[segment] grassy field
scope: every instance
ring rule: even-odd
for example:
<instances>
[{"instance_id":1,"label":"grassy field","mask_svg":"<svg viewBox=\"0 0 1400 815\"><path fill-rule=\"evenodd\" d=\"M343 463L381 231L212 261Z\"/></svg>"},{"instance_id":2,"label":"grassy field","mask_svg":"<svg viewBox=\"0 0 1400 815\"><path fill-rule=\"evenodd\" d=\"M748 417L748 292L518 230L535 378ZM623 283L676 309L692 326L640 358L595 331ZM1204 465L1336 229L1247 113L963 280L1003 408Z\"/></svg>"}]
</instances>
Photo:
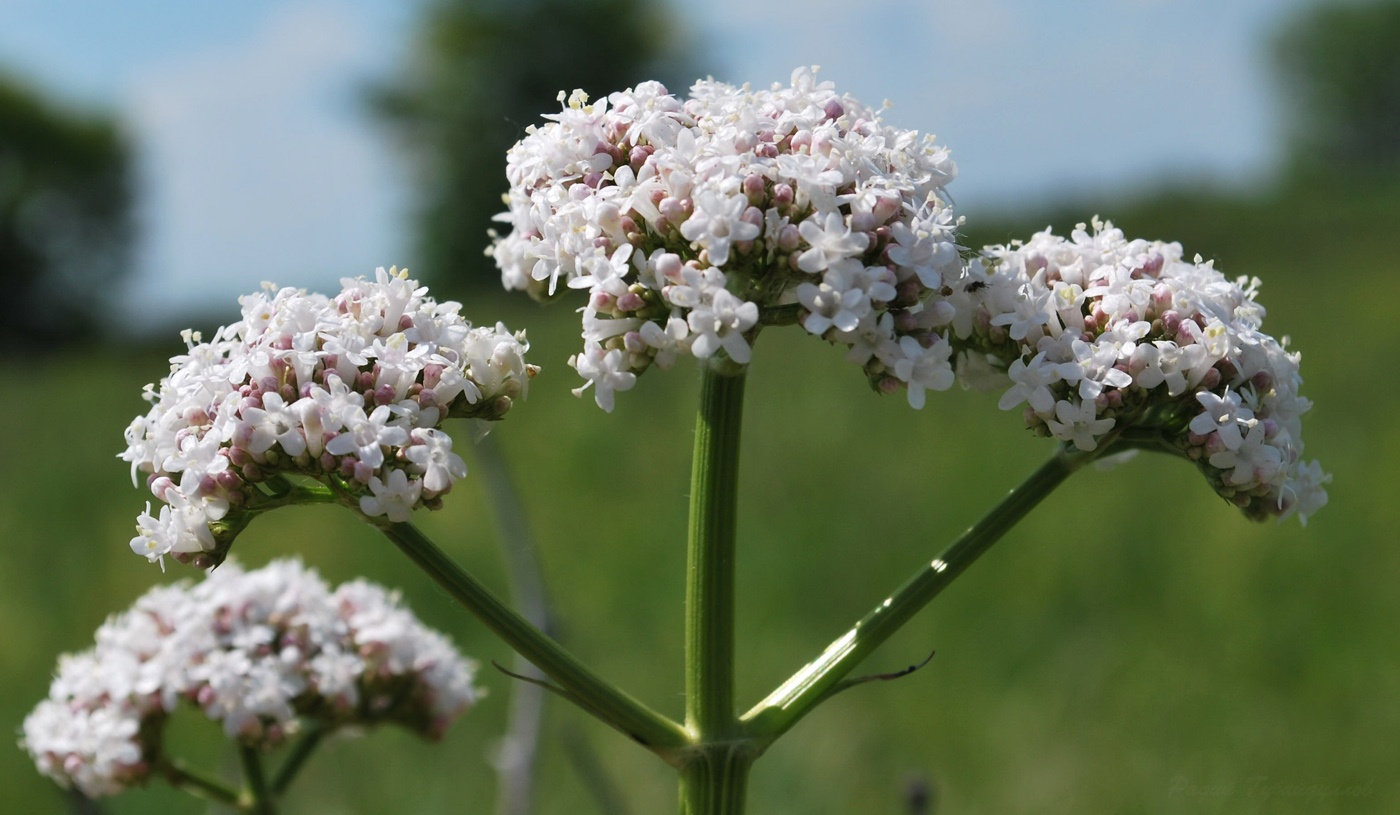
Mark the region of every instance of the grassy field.
<instances>
[{"instance_id":1,"label":"grassy field","mask_svg":"<svg viewBox=\"0 0 1400 815\"><path fill-rule=\"evenodd\" d=\"M1315 408L1304 423L1309 452L1335 474L1331 503L1308 523L1253 525L1216 498L1187 463L1155 456L1076 476L865 666L871 672L896 670L938 651L927 668L896 682L870 684L840 695L792 731L757 764L751 783L752 813L901 813L910 783L931 783L946 813L1391 813L1400 801L1394 747L1400 739L1399 546L1397 383L1393 363L1368 358L1400 338L1388 309L1400 300L1400 264L1392 247L1400 190L1283 191L1258 199L1172 193L1103 213L1134 234L1180 240L1228 273L1261 276L1269 332L1292 335ZM988 394L950 391L916 413L900 398L878 398L836 351L790 328L762 336L749 377L740 521L740 702L747 707L818 652L1051 452ZM684 517L697 375L686 368L648 374L610 416L567 392L577 383L564 361L577 344L575 314L502 297L467 308L473 317L531 329L534 361L546 367L526 402L496 430L528 508L565 641L603 673L660 709L680 715ZM118 452L144 383L159 377L179 340L153 354L105 347L36 362L10 358L0 364L8 396L0 405L0 617L7 629L0 657L0 725L12 731L44 693L58 653L88 647L94 627L155 583L191 576L177 565L164 575L125 547L146 494L131 488ZM512 681L488 668L481 676L491 695L437 747L393 731L334 743L315 759L284 811L327 813L489 811L495 790L488 759L501 729ZM335 582L362 574L403 589L416 610L484 664L510 655L376 535L335 508L302 508L259 520L233 549L246 565L296 553ZM586 744L638 815L675 810L671 770L557 699L548 707L539 812L598 812L564 746ZM421 526L491 586L506 586L493 519L478 482L469 479ZM15 749L0 750L5 811L42 814L68 812L66 799ZM110 813L192 813L204 806L156 787L111 800ZM208 767L230 769L209 724L187 719L174 737ZM1022 235L1050 221L1030 218L975 230L974 243ZM1053 221L1062 229L1095 213L1087 210Z\"/></svg>"}]
</instances>

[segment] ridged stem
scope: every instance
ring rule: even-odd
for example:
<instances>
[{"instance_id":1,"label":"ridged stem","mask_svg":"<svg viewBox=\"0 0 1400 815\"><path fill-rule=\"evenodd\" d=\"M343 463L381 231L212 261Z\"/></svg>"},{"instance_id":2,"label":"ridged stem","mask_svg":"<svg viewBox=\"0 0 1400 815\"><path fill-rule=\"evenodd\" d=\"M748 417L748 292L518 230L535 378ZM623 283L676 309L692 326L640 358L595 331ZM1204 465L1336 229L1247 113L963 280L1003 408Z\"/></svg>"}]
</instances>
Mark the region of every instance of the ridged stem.
<instances>
[{"instance_id":1,"label":"ridged stem","mask_svg":"<svg viewBox=\"0 0 1400 815\"><path fill-rule=\"evenodd\" d=\"M686 727L696 745L681 769L682 812L691 815L737 815L743 811L746 777L755 752L742 736L734 701L735 601L735 544L740 434L746 369L739 366L712 363L704 367L692 468L685 621L686 691Z\"/></svg>"},{"instance_id":2,"label":"ridged stem","mask_svg":"<svg viewBox=\"0 0 1400 815\"><path fill-rule=\"evenodd\" d=\"M1062 448L940 555L924 565L825 650L742 717L751 734L771 740L785 732L838 688L844 677L910 619L1075 471L1105 451L1088 452Z\"/></svg>"}]
</instances>

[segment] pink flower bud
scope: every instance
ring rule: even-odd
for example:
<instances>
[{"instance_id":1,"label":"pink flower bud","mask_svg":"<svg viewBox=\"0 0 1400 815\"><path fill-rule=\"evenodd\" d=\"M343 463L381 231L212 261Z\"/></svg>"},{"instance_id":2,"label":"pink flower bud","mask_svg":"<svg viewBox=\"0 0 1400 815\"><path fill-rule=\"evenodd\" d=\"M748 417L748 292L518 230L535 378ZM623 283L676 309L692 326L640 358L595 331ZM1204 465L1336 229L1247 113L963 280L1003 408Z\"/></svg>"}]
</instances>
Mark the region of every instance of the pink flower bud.
<instances>
[{"instance_id":1,"label":"pink flower bud","mask_svg":"<svg viewBox=\"0 0 1400 815\"><path fill-rule=\"evenodd\" d=\"M673 224L678 224L684 221L688 216L689 212L686 206L687 201L668 196L659 203L658 208L662 216Z\"/></svg>"},{"instance_id":2,"label":"pink flower bud","mask_svg":"<svg viewBox=\"0 0 1400 815\"><path fill-rule=\"evenodd\" d=\"M772 205L782 211L791 206L795 199L795 191L788 183L779 183L774 186L772 197Z\"/></svg>"},{"instance_id":3,"label":"pink flower bud","mask_svg":"<svg viewBox=\"0 0 1400 815\"><path fill-rule=\"evenodd\" d=\"M762 175L752 174L745 177L742 183L742 191L749 199L751 203L757 204L763 199L765 191L765 180Z\"/></svg>"},{"instance_id":4,"label":"pink flower bud","mask_svg":"<svg viewBox=\"0 0 1400 815\"><path fill-rule=\"evenodd\" d=\"M900 199L894 196L884 195L879 195L873 208L873 214L877 221L883 223L889 221L899 214L901 207Z\"/></svg>"},{"instance_id":5,"label":"pink flower bud","mask_svg":"<svg viewBox=\"0 0 1400 815\"><path fill-rule=\"evenodd\" d=\"M795 224L785 224L779 232L777 243L780 250L787 252L791 252L797 249L801 241L800 230Z\"/></svg>"}]
</instances>

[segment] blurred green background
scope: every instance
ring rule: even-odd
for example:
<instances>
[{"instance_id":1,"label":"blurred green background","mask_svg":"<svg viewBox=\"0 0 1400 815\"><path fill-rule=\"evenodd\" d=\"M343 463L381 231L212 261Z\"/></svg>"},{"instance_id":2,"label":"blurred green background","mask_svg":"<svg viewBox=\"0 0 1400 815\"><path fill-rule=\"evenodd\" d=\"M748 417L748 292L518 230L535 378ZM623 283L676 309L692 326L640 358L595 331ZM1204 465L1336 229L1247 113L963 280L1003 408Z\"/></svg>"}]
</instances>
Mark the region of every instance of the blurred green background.
<instances>
[{"instance_id":1,"label":"blurred green background","mask_svg":"<svg viewBox=\"0 0 1400 815\"><path fill-rule=\"evenodd\" d=\"M1396 477L1386 463L1400 457L1399 390L1379 356L1398 335L1388 310L1400 297L1394 234L1400 211L1397 57L1395 4L1379 4L1359 26L1349 11L1316 11L1279 35L1280 75L1296 97L1288 160L1269 184L1156 186L1110 200L1054 202L970 219L966 243L977 246L1105 215L1134 236L1178 240L1231 275L1261 276L1268 332L1291 335L1315 409L1305 419L1308 453L1335 475L1330 504L1308 522L1255 525L1218 500L1184 461L1144 456L1114 470L1079 473L864 666L870 673L897 670L937 652L926 668L898 681L865 685L835 698L784 738L757 764L750 784L752 813L909 813L920 789L945 813L1391 813L1399 802L1400 675ZM739 613L740 699L745 708L806 662L1050 454L987 394L952 391L914 413L901 398L878 398L835 350L790 329L764 333L751 368L743 444ZM462 286L469 317L529 328L533 361L546 366L525 403L495 430L529 514L562 639L603 673L662 711L680 715L683 543L697 375L684 367L647 375L610 416L568 394L576 381L563 362L578 344L576 316L566 303L545 308L480 287ZM44 694L58 653L89 647L94 627L154 584L193 576L176 565L163 575L124 546L147 494L129 486L120 435L179 345L173 330L157 345L105 340L4 356L0 368L9 398L0 401L0 618L7 626L0 657L0 725L11 732ZM390 730L333 743L314 759L284 811L328 813L487 811L495 805L491 764L514 683L488 666L511 655L374 533L334 508L304 508L261 519L239 539L233 554L249 566L294 553L337 582L361 575L404 590L415 610L481 662L488 698L435 747ZM536 808L542 813L604 812L591 786L606 778L635 814L674 811L675 783L668 767L555 698L546 714ZM419 525L492 587L506 588L499 533L479 479L469 479ZM453 151L426 99L440 98L430 55L369 95L419 161ZM0 750L5 812L86 812L34 771L22 750ZM101 802L109 813L190 813L205 806L158 786ZM186 718L174 740L207 768L234 770L213 726ZM1309 63L1305 29L1345 34ZM424 242L434 241L436 198L423 196ZM1345 110L1359 79L1371 96ZM202 327L233 319L232 302ZM422 32L449 30L428 16ZM583 771L580 753L602 769Z\"/></svg>"}]
</instances>

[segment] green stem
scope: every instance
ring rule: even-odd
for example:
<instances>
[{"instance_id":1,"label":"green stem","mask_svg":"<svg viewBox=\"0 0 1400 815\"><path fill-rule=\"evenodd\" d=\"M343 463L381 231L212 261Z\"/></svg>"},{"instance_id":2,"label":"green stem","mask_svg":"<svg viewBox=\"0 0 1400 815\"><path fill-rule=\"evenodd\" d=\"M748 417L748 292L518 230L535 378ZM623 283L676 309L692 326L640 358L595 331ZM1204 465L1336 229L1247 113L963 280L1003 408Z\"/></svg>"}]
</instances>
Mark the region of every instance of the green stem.
<instances>
[{"instance_id":1,"label":"green stem","mask_svg":"<svg viewBox=\"0 0 1400 815\"><path fill-rule=\"evenodd\" d=\"M755 756L746 744L716 745L705 750L688 763L681 771L680 804L680 815L742 815L745 805L748 773Z\"/></svg>"},{"instance_id":2,"label":"green stem","mask_svg":"<svg viewBox=\"0 0 1400 815\"><path fill-rule=\"evenodd\" d=\"M246 784L246 790L241 809L253 815L276 815L272 792L267 784L261 761L261 755L256 747L240 746L239 751L240 762L243 768Z\"/></svg>"},{"instance_id":3,"label":"green stem","mask_svg":"<svg viewBox=\"0 0 1400 815\"><path fill-rule=\"evenodd\" d=\"M340 496L328 486L316 481L301 479L294 482L282 475L274 475L262 483L267 493L255 492L246 507L250 510L262 511L289 506L307 504L333 503L340 500Z\"/></svg>"},{"instance_id":4,"label":"green stem","mask_svg":"<svg viewBox=\"0 0 1400 815\"><path fill-rule=\"evenodd\" d=\"M385 523L367 519L437 583L499 637L556 682L570 699L606 723L614 727L673 764L679 761L678 754L690 746L690 737L677 723L658 713L591 671L574 656L496 597L491 591L464 570L417 529L408 523Z\"/></svg>"},{"instance_id":5,"label":"green stem","mask_svg":"<svg viewBox=\"0 0 1400 815\"><path fill-rule=\"evenodd\" d=\"M329 732L328 728L320 726L313 726L296 744L278 769L271 786L272 795L280 797L290 785L311 755Z\"/></svg>"},{"instance_id":6,"label":"green stem","mask_svg":"<svg viewBox=\"0 0 1400 815\"><path fill-rule=\"evenodd\" d=\"M847 632L833 642L816 659L801 669L742 718L752 734L771 740L784 733L834 691L843 678L910 619L1077 469L1105 452L1111 445L1106 443L1098 450L1089 453L1062 448L938 557L922 567Z\"/></svg>"},{"instance_id":7,"label":"green stem","mask_svg":"<svg viewBox=\"0 0 1400 815\"><path fill-rule=\"evenodd\" d=\"M161 760L156 766L156 770L172 787L200 798L233 807L240 806L240 797L238 793L219 780L207 777L175 761Z\"/></svg>"},{"instance_id":8,"label":"green stem","mask_svg":"<svg viewBox=\"0 0 1400 815\"><path fill-rule=\"evenodd\" d=\"M738 724L734 704L734 616L735 536L739 440L745 379L742 369L735 375L705 366L692 469L686 596L686 725L702 742L729 738L736 733Z\"/></svg>"},{"instance_id":9,"label":"green stem","mask_svg":"<svg viewBox=\"0 0 1400 815\"><path fill-rule=\"evenodd\" d=\"M704 369L692 469L686 596L685 639L686 673L686 725L697 745L680 770L681 811L687 815L738 815L743 812L747 770L759 751L743 734L734 703L735 541L739 451L745 372L742 366L707 364Z\"/></svg>"}]
</instances>

